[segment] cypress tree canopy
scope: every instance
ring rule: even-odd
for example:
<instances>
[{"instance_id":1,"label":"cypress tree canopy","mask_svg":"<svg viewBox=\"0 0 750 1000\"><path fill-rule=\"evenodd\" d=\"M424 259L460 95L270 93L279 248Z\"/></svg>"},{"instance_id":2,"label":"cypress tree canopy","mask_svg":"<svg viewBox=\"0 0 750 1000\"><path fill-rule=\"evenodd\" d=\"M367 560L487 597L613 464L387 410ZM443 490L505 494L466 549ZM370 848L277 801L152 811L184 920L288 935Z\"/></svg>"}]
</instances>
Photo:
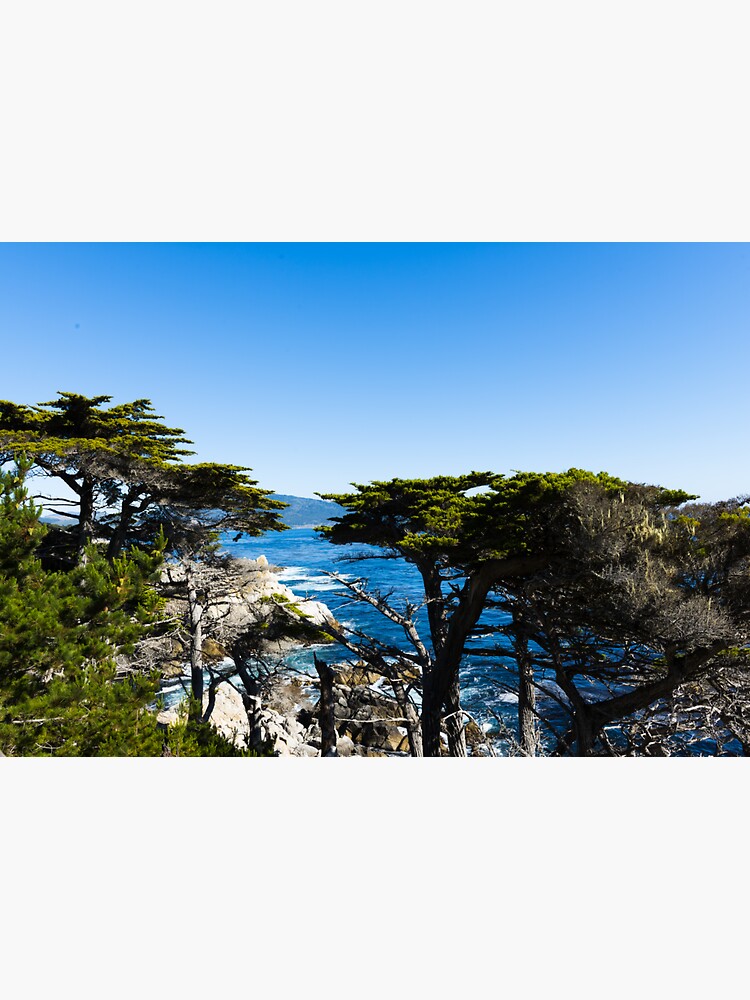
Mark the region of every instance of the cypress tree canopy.
<instances>
[{"instance_id":1,"label":"cypress tree canopy","mask_svg":"<svg viewBox=\"0 0 750 1000\"><path fill-rule=\"evenodd\" d=\"M335 501L346 509L345 515L318 529L333 544L365 543L391 550L414 562L430 561L467 569L482 562L533 553L540 555L554 548L560 532L559 519L569 492L586 488L613 495L635 490L648 492L650 502L661 508L672 507L694 497L686 493L657 487L641 487L603 472L595 473L574 468L562 473L517 473L511 477L489 472L473 472L465 475L354 484L356 492L345 494L319 494L323 499Z\"/></svg>"},{"instance_id":2,"label":"cypress tree canopy","mask_svg":"<svg viewBox=\"0 0 750 1000\"><path fill-rule=\"evenodd\" d=\"M88 543L95 538L107 538L109 558L116 558L128 544L151 544L162 525L170 545L196 543L199 532L233 531L237 534L257 534L270 529L283 529L278 513L285 505L269 498L271 491L260 489L245 467L213 463L183 464L183 458L194 453L183 446L191 443L182 429L165 425L147 398L107 407L112 397L104 395L90 397L61 391L58 399L30 406L0 400L0 459L4 462L26 456L32 461L32 472L64 483L74 497L44 495L56 515L71 519L72 527L58 538L58 549L73 548L80 560Z\"/></svg>"},{"instance_id":3,"label":"cypress tree canopy","mask_svg":"<svg viewBox=\"0 0 750 1000\"><path fill-rule=\"evenodd\" d=\"M162 416L155 414L149 399L137 399L130 403L103 408L113 397L104 395L90 397L68 392L59 392L58 399L31 406L21 405L0 399L0 447L7 457L20 450L26 450L42 468L53 465L55 456L68 460L75 451L83 453L97 451L111 456L113 461L120 456L156 461L174 461L193 453L178 446L191 443L180 428L171 428L164 425Z\"/></svg>"}]
</instances>

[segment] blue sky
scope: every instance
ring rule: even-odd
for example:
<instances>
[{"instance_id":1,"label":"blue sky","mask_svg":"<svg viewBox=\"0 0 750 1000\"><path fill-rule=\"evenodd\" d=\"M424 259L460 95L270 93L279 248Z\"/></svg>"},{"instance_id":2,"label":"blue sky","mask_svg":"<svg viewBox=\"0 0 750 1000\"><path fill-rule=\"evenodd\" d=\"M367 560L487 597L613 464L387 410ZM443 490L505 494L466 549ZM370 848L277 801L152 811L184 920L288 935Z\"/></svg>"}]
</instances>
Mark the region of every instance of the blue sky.
<instances>
[{"instance_id":1,"label":"blue sky","mask_svg":"<svg viewBox=\"0 0 750 1000\"><path fill-rule=\"evenodd\" d=\"M264 488L302 495L346 489L348 482L479 470L560 470L573 465L690 490L712 500L750 490L745 383L750 365L750 246L741 244L8 244L0 245L0 334L3 346L0 397L30 403L51 399L58 390L112 395L116 402L147 396L171 425L181 426L194 441L197 458L247 465Z\"/></svg>"}]
</instances>

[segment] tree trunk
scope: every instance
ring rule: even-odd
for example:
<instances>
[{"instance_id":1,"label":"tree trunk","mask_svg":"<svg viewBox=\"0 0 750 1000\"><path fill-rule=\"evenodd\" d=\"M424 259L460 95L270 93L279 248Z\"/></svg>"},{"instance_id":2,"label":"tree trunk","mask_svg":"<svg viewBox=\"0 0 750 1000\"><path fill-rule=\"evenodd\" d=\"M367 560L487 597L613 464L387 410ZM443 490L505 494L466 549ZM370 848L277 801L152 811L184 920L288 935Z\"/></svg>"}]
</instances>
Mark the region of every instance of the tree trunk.
<instances>
[{"instance_id":1,"label":"tree trunk","mask_svg":"<svg viewBox=\"0 0 750 1000\"><path fill-rule=\"evenodd\" d=\"M405 718L411 757L423 757L423 748L419 717L414 706L407 693L403 682L398 678L392 678L391 683L396 700L403 717Z\"/></svg>"},{"instance_id":2,"label":"tree trunk","mask_svg":"<svg viewBox=\"0 0 750 1000\"><path fill-rule=\"evenodd\" d=\"M668 656L668 670L665 677L637 688L630 692L597 702L585 702L574 684L563 669L557 669L556 674L557 683L568 697L573 711L575 736L578 756L587 756L591 754L599 734L604 727L647 707L660 698L669 697L685 682L699 676L706 662L725 649L725 642L678 657Z\"/></svg>"},{"instance_id":3,"label":"tree trunk","mask_svg":"<svg viewBox=\"0 0 750 1000\"><path fill-rule=\"evenodd\" d=\"M565 735L563 742L570 747L575 740L576 750L575 756L590 756L598 729L594 726L590 711L591 706L586 703L558 656L555 665L555 672L556 682L568 699L573 720L573 725L571 731ZM558 650L556 644L555 648L557 657Z\"/></svg>"},{"instance_id":4,"label":"tree trunk","mask_svg":"<svg viewBox=\"0 0 750 1000\"><path fill-rule=\"evenodd\" d=\"M326 757L337 756L337 735L335 725L335 703L333 695L333 684L335 672L331 667L322 661L314 653L314 663L320 682L320 697L318 709L321 734L321 756Z\"/></svg>"},{"instance_id":5,"label":"tree trunk","mask_svg":"<svg viewBox=\"0 0 750 1000\"><path fill-rule=\"evenodd\" d=\"M207 704L206 708L201 717L203 723L207 723L209 721L216 703L216 698L217 688L220 682L220 678L214 678L209 683Z\"/></svg>"},{"instance_id":6,"label":"tree trunk","mask_svg":"<svg viewBox=\"0 0 750 1000\"><path fill-rule=\"evenodd\" d=\"M190 624L191 693L193 705L193 711L199 719L202 714L202 703L204 684L202 650L203 641L202 622L205 606L192 574L188 568L187 575L189 616Z\"/></svg>"},{"instance_id":7,"label":"tree trunk","mask_svg":"<svg viewBox=\"0 0 750 1000\"><path fill-rule=\"evenodd\" d=\"M450 756L461 757L467 756L465 733L460 703L460 684L458 671L459 655L456 662L452 662L443 655L424 676L422 716L422 729L423 753L425 757L442 756L441 729L444 711L446 716L446 730L448 737L448 751Z\"/></svg>"},{"instance_id":8,"label":"tree trunk","mask_svg":"<svg viewBox=\"0 0 750 1000\"><path fill-rule=\"evenodd\" d=\"M243 703L247 716L249 728L248 747L257 750L262 749L264 740L260 722L262 702L260 683L245 665L240 654L232 655L244 689L243 696Z\"/></svg>"},{"instance_id":9,"label":"tree trunk","mask_svg":"<svg viewBox=\"0 0 750 1000\"><path fill-rule=\"evenodd\" d=\"M424 681L421 724L422 732L423 756L428 757L441 757L441 738L442 700L439 696L431 675L434 668L424 676Z\"/></svg>"},{"instance_id":10,"label":"tree trunk","mask_svg":"<svg viewBox=\"0 0 750 1000\"><path fill-rule=\"evenodd\" d=\"M594 724L590 710L592 706L585 701L565 666L565 655L557 633L547 625L543 615L539 615L539 621L548 638L548 643L554 666L556 683L568 699L573 720L572 733L566 735L562 742L569 748L574 738L576 745L576 756L589 756L592 752L598 728ZM534 602L538 615L539 611L538 605Z\"/></svg>"},{"instance_id":11,"label":"tree trunk","mask_svg":"<svg viewBox=\"0 0 750 1000\"><path fill-rule=\"evenodd\" d=\"M87 560L85 553L85 548L92 540L94 536L94 487L91 479L85 477L81 485L79 496L79 516L77 546L79 564L84 565Z\"/></svg>"},{"instance_id":12,"label":"tree trunk","mask_svg":"<svg viewBox=\"0 0 750 1000\"><path fill-rule=\"evenodd\" d=\"M440 572L430 562L418 565L423 581L424 589L427 600L427 611L433 650L434 662L424 670L421 725L422 754L426 757L441 757L441 729L443 701L439 689L440 670L438 662L444 650L446 633L448 626Z\"/></svg>"},{"instance_id":13,"label":"tree trunk","mask_svg":"<svg viewBox=\"0 0 750 1000\"><path fill-rule=\"evenodd\" d=\"M578 709L575 713L575 723L576 741L578 756L584 757L591 755L596 737L596 732L589 713L586 709Z\"/></svg>"},{"instance_id":14,"label":"tree trunk","mask_svg":"<svg viewBox=\"0 0 750 1000\"><path fill-rule=\"evenodd\" d=\"M448 717L445 724L448 737L448 751L450 756L463 757L467 756L465 735L460 704L460 685L457 666L449 672L443 664L442 668L436 664L424 678L422 713L422 731L423 753L424 757L438 757L442 755L442 745L441 736L444 711Z\"/></svg>"},{"instance_id":15,"label":"tree trunk","mask_svg":"<svg viewBox=\"0 0 750 1000\"><path fill-rule=\"evenodd\" d=\"M519 560L493 560L483 565L478 571L467 578L461 590L459 603L448 621L446 617L442 597L435 596L431 601L440 607L440 614L433 612L430 621L435 658L433 666L424 676L423 714L422 720L423 747L425 756L440 756L440 725L444 706L449 717L446 722L450 756L466 757L466 743L460 704L459 669L467 640L482 613L490 587L496 582L500 568L510 571L517 571L516 563L521 566L526 564ZM426 593L429 597L428 580L423 572Z\"/></svg>"},{"instance_id":16,"label":"tree trunk","mask_svg":"<svg viewBox=\"0 0 750 1000\"><path fill-rule=\"evenodd\" d=\"M460 704L460 686L457 669L449 686L445 702L445 708L446 718L445 722L448 739L449 756L454 757L467 757L467 749L464 722Z\"/></svg>"},{"instance_id":17,"label":"tree trunk","mask_svg":"<svg viewBox=\"0 0 750 1000\"><path fill-rule=\"evenodd\" d=\"M518 669L519 673L518 702L519 744L524 754L533 757L537 755L539 748L538 735L536 725L536 689L534 685L534 674L533 665L528 650L528 640L525 634L518 632L516 641Z\"/></svg>"},{"instance_id":18,"label":"tree trunk","mask_svg":"<svg viewBox=\"0 0 750 1000\"><path fill-rule=\"evenodd\" d=\"M131 522L133 512L127 495L123 500L121 513L109 542L107 552L107 557L110 561L120 556Z\"/></svg>"}]
</instances>

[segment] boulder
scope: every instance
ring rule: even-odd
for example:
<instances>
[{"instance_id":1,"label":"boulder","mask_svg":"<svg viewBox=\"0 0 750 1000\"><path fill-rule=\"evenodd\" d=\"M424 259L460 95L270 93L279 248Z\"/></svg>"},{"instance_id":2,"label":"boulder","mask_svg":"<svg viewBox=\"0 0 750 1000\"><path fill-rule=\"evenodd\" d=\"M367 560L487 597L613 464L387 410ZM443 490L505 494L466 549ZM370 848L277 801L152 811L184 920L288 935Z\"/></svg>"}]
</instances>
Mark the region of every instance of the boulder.
<instances>
[{"instance_id":1,"label":"boulder","mask_svg":"<svg viewBox=\"0 0 750 1000\"><path fill-rule=\"evenodd\" d=\"M227 658L228 653L224 646L212 638L208 637L203 640L202 649L202 654L207 661L214 662L219 662Z\"/></svg>"},{"instance_id":2,"label":"boulder","mask_svg":"<svg viewBox=\"0 0 750 1000\"><path fill-rule=\"evenodd\" d=\"M370 750L391 754L395 753L409 754L409 743L406 728L400 723L392 720L399 718L400 712L394 700L376 686L372 679L380 676L357 665L350 670L339 671L335 688L337 728L340 736L350 739L356 747L366 749L368 756ZM349 683L339 683L343 679Z\"/></svg>"},{"instance_id":3,"label":"boulder","mask_svg":"<svg viewBox=\"0 0 750 1000\"><path fill-rule=\"evenodd\" d=\"M216 689L216 699L210 720L211 725L225 738L236 746L242 748L247 748L250 731L247 715L241 694L231 685L223 681ZM204 692L203 703L204 711L208 703L208 694Z\"/></svg>"},{"instance_id":4,"label":"boulder","mask_svg":"<svg viewBox=\"0 0 750 1000\"><path fill-rule=\"evenodd\" d=\"M176 724L181 719L181 714L179 706L174 706L158 713L156 722L160 725L165 726L171 726Z\"/></svg>"},{"instance_id":5,"label":"boulder","mask_svg":"<svg viewBox=\"0 0 750 1000\"><path fill-rule=\"evenodd\" d=\"M336 749L339 756L346 757L353 756L355 749L355 745L352 739L347 736L341 736L337 741Z\"/></svg>"}]
</instances>

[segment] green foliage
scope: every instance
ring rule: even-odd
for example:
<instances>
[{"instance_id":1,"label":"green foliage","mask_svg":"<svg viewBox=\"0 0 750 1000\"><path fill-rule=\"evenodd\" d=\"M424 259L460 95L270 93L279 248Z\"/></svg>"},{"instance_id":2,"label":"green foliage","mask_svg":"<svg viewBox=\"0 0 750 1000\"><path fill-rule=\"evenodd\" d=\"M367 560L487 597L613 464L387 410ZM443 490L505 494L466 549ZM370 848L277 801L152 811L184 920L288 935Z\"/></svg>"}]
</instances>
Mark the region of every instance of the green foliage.
<instances>
[{"instance_id":1,"label":"green foliage","mask_svg":"<svg viewBox=\"0 0 750 1000\"><path fill-rule=\"evenodd\" d=\"M181 429L165 426L147 398L106 408L111 396L88 397L63 391L58 399L30 407L0 400L0 462L29 455L35 472L63 482L77 497L78 510L69 529L56 529L54 555L57 560L81 561L86 544L96 537L109 539L108 556L114 558L131 545L149 548L159 532L163 532L169 551L183 553L213 546L221 531L255 535L267 530L284 530L278 514L286 505L271 498L270 491L260 489L244 467L211 463L183 464L182 459L192 453L180 446L190 443Z\"/></svg>"},{"instance_id":2,"label":"green foliage","mask_svg":"<svg viewBox=\"0 0 750 1000\"><path fill-rule=\"evenodd\" d=\"M254 752L239 750L207 723L185 718L169 728L157 723L156 708L159 677L136 674L118 679L113 665L105 663L88 665L75 671L68 677L55 678L43 693L11 705L0 703L0 745L7 756L170 756L192 757L260 756Z\"/></svg>"},{"instance_id":3,"label":"green foliage","mask_svg":"<svg viewBox=\"0 0 750 1000\"><path fill-rule=\"evenodd\" d=\"M12 575L17 579L24 580L35 568L35 551L47 532L47 528L38 520L41 512L29 499L23 483L32 463L22 459L17 470L0 474L0 577Z\"/></svg>"},{"instance_id":4,"label":"green foliage","mask_svg":"<svg viewBox=\"0 0 750 1000\"><path fill-rule=\"evenodd\" d=\"M155 586L168 540L164 531L155 527L149 546L107 559L98 546L90 544L85 548L83 561L66 571L45 569L38 554L48 530L39 520L41 511L30 501L23 481L32 463L23 459L17 469L0 474L0 749L7 755L54 756L245 756L207 724L187 719L167 731L156 722L160 677L136 672L117 672L115 656L132 652L136 642L158 627L165 601ZM236 482L236 467L229 471L240 491L245 484Z\"/></svg>"},{"instance_id":5,"label":"green foliage","mask_svg":"<svg viewBox=\"0 0 750 1000\"><path fill-rule=\"evenodd\" d=\"M263 631L262 641L281 639L302 644L328 644L332 642L331 637L317 626L300 606L281 593L275 593L261 598L260 604L264 607L266 613L258 625Z\"/></svg>"},{"instance_id":6,"label":"green foliage","mask_svg":"<svg viewBox=\"0 0 750 1000\"><path fill-rule=\"evenodd\" d=\"M487 472L461 476L356 484L354 493L323 496L343 506L345 513L317 530L333 544L368 543L405 558L419 569L424 585L432 651L426 655L414 644L422 663L422 729L426 754L440 754L439 719L444 716L451 752L462 753L456 722L459 712L459 667L463 656L477 631L487 637L495 627L479 620L488 607L499 608L512 619L497 628L506 643L496 656L517 655L531 669L527 643L533 638L539 656L557 668L556 679L577 715L589 711L574 685L578 676L620 684L626 676L621 649L638 643L643 651L628 676L664 675L659 659L669 640L689 638L693 646L712 650L727 632L722 621L711 619L710 628L693 628L692 593L720 576L698 561L689 582L684 572L699 553L685 529L689 523L677 508L693 497L682 491L632 483L607 474L573 468L561 473L518 472L508 477ZM601 724L585 719L590 736ZM682 566L685 597L676 585ZM707 527L699 526L698 533L706 544ZM713 521L713 551L719 529ZM578 747L591 745L581 736Z\"/></svg>"},{"instance_id":7,"label":"green foliage","mask_svg":"<svg viewBox=\"0 0 750 1000\"><path fill-rule=\"evenodd\" d=\"M561 473L517 473L510 478L498 477L492 483L492 491L480 496L466 523L467 534L472 540L472 547L480 558L505 558L510 556L532 554L553 558L565 536L576 532L575 523L583 511L612 501L625 503L627 497L636 497L652 511L665 511L694 497L684 492L631 483L604 472L595 473L573 468Z\"/></svg>"},{"instance_id":8,"label":"green foliage","mask_svg":"<svg viewBox=\"0 0 750 1000\"><path fill-rule=\"evenodd\" d=\"M156 725L154 710L159 678L120 677L114 668L116 654L131 654L137 641L156 626L165 602L153 584L165 553L187 560L215 562L220 532L256 535L268 530L284 530L278 514L286 506L257 485L244 467L217 463L183 464L189 442L181 429L166 426L147 399L110 407L111 397L62 392L57 399L31 407L0 400L0 463L15 459L19 469L2 477L0 501L0 743L9 753L76 754L151 754L160 752L164 736ZM23 483L30 472L61 481L77 498L71 528L48 528L39 521L40 510L28 499ZM193 720L169 735L170 752L183 755L232 754L236 751L210 729ZM107 539L106 553L98 540Z\"/></svg>"},{"instance_id":9,"label":"green foliage","mask_svg":"<svg viewBox=\"0 0 750 1000\"><path fill-rule=\"evenodd\" d=\"M341 505L347 513L317 530L333 544L366 543L395 551L416 563L436 560L444 565L467 567L487 559L498 559L540 550L548 545L549 523L571 491L588 486L608 495L615 495L633 488L632 484L603 472L596 474L583 470L571 469L563 473L517 473L511 477L485 472L453 477L375 482L368 485L355 484L356 493L320 495ZM652 487L654 502L662 506L672 506L691 498L689 494Z\"/></svg>"},{"instance_id":10,"label":"green foliage","mask_svg":"<svg viewBox=\"0 0 750 1000\"><path fill-rule=\"evenodd\" d=\"M190 711L190 702L184 702L180 720L163 734L162 754L169 756L194 757L200 756L221 757L251 757L266 756L255 751L240 749L224 737L210 724L201 721L199 710Z\"/></svg>"},{"instance_id":11,"label":"green foliage","mask_svg":"<svg viewBox=\"0 0 750 1000\"><path fill-rule=\"evenodd\" d=\"M324 500L333 500L346 510L345 515L333 519L333 524L321 526L318 531L333 544L365 543L396 551L415 562L422 555L437 555L459 548L463 541L463 527L478 498L465 496L468 490L489 486L496 477L491 473L474 473L464 476L452 477L444 476L422 479L377 481L367 485L355 484L356 493L342 494L319 494Z\"/></svg>"},{"instance_id":12,"label":"green foliage","mask_svg":"<svg viewBox=\"0 0 750 1000\"><path fill-rule=\"evenodd\" d=\"M155 752L159 739L154 716L146 707L156 699L157 679L135 674L118 680L114 664L115 654L128 651L158 616L162 603L152 584L162 559L162 551L135 552L109 563L93 546L88 549L86 562L67 573L45 571L35 553L45 531L39 520L39 510L29 501L23 482L27 464L0 477L0 745L6 754L126 754Z\"/></svg>"},{"instance_id":13,"label":"green foliage","mask_svg":"<svg viewBox=\"0 0 750 1000\"><path fill-rule=\"evenodd\" d=\"M167 427L161 422L164 418L154 413L150 400L142 399L104 409L102 405L111 401L111 396L102 395L89 398L76 393L60 392L58 399L33 406L20 405L0 399L0 432L3 447L12 453L22 450L40 456L72 457L75 451L107 451L114 457L132 457L159 462L171 461L193 453L178 447L189 442L181 429Z\"/></svg>"},{"instance_id":14,"label":"green foliage","mask_svg":"<svg viewBox=\"0 0 750 1000\"><path fill-rule=\"evenodd\" d=\"M280 521L278 512L286 505L271 498L270 491L259 489L256 482L247 476L248 469L239 466L210 463L200 463L187 466L175 466L163 471L154 507L145 523L157 527L165 533L168 551L179 555L215 551L221 532L233 532L236 539L244 535L254 536L269 530L286 530L287 526Z\"/></svg>"},{"instance_id":15,"label":"green foliage","mask_svg":"<svg viewBox=\"0 0 750 1000\"><path fill-rule=\"evenodd\" d=\"M43 571L38 563L22 577L0 576L0 675L6 682L12 678L17 685L28 690L37 689L45 677L68 671L87 661L99 662L112 656L114 651L131 652L135 641L143 635L145 626L153 621L163 603L148 581L160 559L160 552L123 558L111 565L94 549L90 549L88 562L68 573Z\"/></svg>"},{"instance_id":16,"label":"green foliage","mask_svg":"<svg viewBox=\"0 0 750 1000\"><path fill-rule=\"evenodd\" d=\"M155 702L159 678L134 674L118 680L112 662L91 662L72 669L62 676L55 677L36 694L13 701L0 700L0 745L6 755L51 756L158 756L162 753L163 737L150 706Z\"/></svg>"}]
</instances>

